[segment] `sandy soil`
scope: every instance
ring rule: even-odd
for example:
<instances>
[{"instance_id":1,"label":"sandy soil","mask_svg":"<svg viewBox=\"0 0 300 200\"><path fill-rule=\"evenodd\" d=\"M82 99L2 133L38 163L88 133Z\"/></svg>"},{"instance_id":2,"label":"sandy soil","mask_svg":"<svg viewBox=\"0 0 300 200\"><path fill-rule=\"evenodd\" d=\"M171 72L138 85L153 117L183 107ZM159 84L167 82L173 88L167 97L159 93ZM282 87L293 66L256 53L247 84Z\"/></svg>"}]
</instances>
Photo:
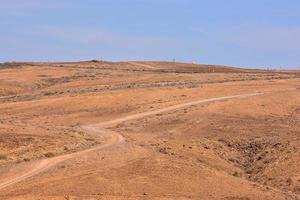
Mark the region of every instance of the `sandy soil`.
<instances>
[{"instance_id":1,"label":"sandy soil","mask_svg":"<svg viewBox=\"0 0 300 200\"><path fill-rule=\"evenodd\" d=\"M274 71L252 70L220 66L159 62L123 62L117 63L92 61L75 63L13 63L0 65L0 199L171 199L213 199L236 200L259 199L300 199L300 71Z\"/></svg>"}]
</instances>

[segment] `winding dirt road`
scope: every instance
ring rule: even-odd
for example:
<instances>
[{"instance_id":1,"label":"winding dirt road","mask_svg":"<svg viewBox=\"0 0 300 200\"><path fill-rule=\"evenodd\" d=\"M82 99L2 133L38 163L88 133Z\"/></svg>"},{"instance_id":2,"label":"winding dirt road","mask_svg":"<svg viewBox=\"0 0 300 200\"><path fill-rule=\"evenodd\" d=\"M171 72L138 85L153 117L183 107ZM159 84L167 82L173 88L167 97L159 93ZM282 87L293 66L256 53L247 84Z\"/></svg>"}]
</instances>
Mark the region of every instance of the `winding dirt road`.
<instances>
[{"instance_id":1,"label":"winding dirt road","mask_svg":"<svg viewBox=\"0 0 300 200\"><path fill-rule=\"evenodd\" d=\"M81 128L91 133L101 134L109 139L106 144L100 145L94 148L89 149L78 152L41 160L30 163L31 167L25 169L22 174L14 177L8 177L4 180L0 180L0 190L13 185L34 176L46 171L61 162L74 158L81 156L90 152L99 150L107 148L112 146L124 144L125 142L124 138L119 134L111 131L106 128L126 121L133 120L141 118L174 110L176 110L191 106L212 102L221 101L239 98L243 98L260 95L264 93L247 93L249 94L244 94L228 96L207 99L184 103L160 109L136 114L120 118L97 124L82 126Z\"/></svg>"}]
</instances>

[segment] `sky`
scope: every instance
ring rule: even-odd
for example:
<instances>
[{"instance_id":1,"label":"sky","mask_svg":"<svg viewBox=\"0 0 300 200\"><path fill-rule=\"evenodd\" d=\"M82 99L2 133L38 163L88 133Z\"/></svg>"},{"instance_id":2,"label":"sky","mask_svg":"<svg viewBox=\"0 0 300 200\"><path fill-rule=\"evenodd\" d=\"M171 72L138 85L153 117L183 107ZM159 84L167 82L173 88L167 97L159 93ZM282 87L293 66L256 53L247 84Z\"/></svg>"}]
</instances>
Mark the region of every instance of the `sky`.
<instances>
[{"instance_id":1,"label":"sky","mask_svg":"<svg viewBox=\"0 0 300 200\"><path fill-rule=\"evenodd\" d=\"M0 62L13 61L74 61L96 59L101 59L113 61L140 60L150 60L171 61L174 57L177 61L259 68L275 68L300 69L300 0L295 0L0 0Z\"/></svg>"}]
</instances>

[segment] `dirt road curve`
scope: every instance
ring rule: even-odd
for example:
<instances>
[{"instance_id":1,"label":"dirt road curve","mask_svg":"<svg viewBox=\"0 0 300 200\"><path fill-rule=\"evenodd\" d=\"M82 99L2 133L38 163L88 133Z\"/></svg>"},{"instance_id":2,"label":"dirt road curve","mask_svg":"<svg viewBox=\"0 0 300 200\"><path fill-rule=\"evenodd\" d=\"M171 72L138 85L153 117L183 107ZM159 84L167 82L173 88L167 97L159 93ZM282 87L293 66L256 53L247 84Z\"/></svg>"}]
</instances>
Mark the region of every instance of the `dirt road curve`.
<instances>
[{"instance_id":1,"label":"dirt road curve","mask_svg":"<svg viewBox=\"0 0 300 200\"><path fill-rule=\"evenodd\" d=\"M115 145L119 145L125 142L124 138L119 134L113 132L105 128L114 125L127 121L145 117L161 113L179 109L204 103L220 101L238 98L244 98L258 95L262 95L264 93L251 93L247 94L244 94L229 96L220 97L201 100L185 103L180 104L160 109L132 115L120 118L97 124L84 126L80 127L85 130L92 133L102 134L111 138L104 145L100 145L94 148L74 153L69 154L47 159L45 159L31 163L30 169L26 169L23 174L16 177L9 177L4 180L0 180L0 190L13 185L24 180L37 175L64 161L83 155L92 151L95 151L110 147Z\"/></svg>"}]
</instances>

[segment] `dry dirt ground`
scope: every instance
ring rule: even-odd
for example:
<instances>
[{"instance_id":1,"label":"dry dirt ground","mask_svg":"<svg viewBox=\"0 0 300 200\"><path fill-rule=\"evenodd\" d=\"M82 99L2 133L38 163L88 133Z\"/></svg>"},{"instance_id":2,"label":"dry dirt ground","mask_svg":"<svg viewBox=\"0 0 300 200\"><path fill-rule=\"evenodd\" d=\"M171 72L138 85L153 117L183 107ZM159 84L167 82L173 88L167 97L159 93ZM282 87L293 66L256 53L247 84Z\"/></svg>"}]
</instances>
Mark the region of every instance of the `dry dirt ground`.
<instances>
[{"instance_id":1,"label":"dry dirt ground","mask_svg":"<svg viewBox=\"0 0 300 200\"><path fill-rule=\"evenodd\" d=\"M0 65L0 199L35 200L123 199L164 199L245 200L260 199L279 200L300 199L300 71L276 71L250 70L230 67L161 62L121 62L117 63L96 61L72 63L6 63Z\"/></svg>"}]
</instances>

